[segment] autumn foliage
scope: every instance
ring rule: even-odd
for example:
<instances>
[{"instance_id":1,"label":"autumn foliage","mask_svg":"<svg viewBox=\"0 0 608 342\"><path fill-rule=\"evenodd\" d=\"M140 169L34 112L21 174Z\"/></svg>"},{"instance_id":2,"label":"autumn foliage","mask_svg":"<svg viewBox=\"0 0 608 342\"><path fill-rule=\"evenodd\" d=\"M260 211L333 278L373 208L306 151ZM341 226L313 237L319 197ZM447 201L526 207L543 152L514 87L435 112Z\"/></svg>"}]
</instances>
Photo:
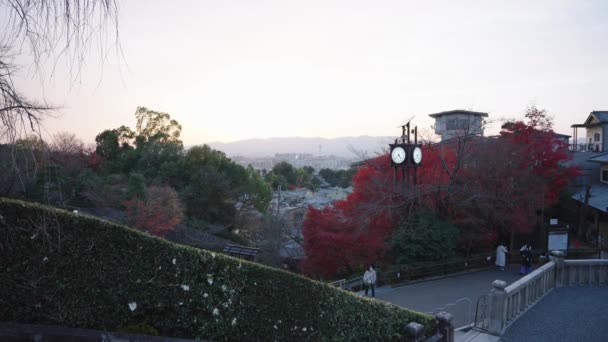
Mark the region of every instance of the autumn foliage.
<instances>
[{"instance_id":1,"label":"autumn foliage","mask_svg":"<svg viewBox=\"0 0 608 342\"><path fill-rule=\"evenodd\" d=\"M170 186L152 186L147 188L142 198L133 198L125 203L128 221L131 226L141 230L146 231L158 236L164 236L170 231L174 229L176 225L180 223L183 217L183 211L176 192Z\"/></svg>"},{"instance_id":2,"label":"autumn foliage","mask_svg":"<svg viewBox=\"0 0 608 342\"><path fill-rule=\"evenodd\" d=\"M460 249L466 251L485 246L489 249L499 237L508 237L512 233L532 233L538 222L538 209L556 204L560 193L579 172L578 168L562 166L569 158L567 143L559 139L551 129L551 121L544 112L531 107L526 114L527 122L515 121L504 125L500 135L493 137L464 136L439 143L423 145L423 161L417 173L417 186L406 186L390 165L388 153L368 161L353 177L353 193L343 201L338 201L334 206L322 209L310 208L303 225L304 247L307 256L301 266L306 273L327 276L339 273L347 273L363 265L381 260L388 254L386 243L396 226L406 226L398 223L410 218L413 211L424 209L435 213L439 219L449 222L460 230L458 244Z\"/></svg>"}]
</instances>

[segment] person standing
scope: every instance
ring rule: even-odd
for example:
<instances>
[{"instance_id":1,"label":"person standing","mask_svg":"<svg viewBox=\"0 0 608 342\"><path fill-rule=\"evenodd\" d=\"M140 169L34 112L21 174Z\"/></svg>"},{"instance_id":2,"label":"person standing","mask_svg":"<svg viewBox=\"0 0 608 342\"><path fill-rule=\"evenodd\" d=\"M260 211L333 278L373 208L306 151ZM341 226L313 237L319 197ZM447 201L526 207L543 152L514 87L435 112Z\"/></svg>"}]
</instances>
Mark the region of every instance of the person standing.
<instances>
[{"instance_id":1,"label":"person standing","mask_svg":"<svg viewBox=\"0 0 608 342\"><path fill-rule=\"evenodd\" d=\"M504 243L500 243L496 251L496 259L495 263L500 271L504 271L505 270L506 260L506 255L508 252L507 248L502 244Z\"/></svg>"},{"instance_id":2,"label":"person standing","mask_svg":"<svg viewBox=\"0 0 608 342\"><path fill-rule=\"evenodd\" d=\"M371 293L372 297L375 297L375 286L377 278L376 272L374 268L374 265L369 265L369 266L365 273L363 277L363 280L365 288L365 296L368 296L368 291L371 287Z\"/></svg>"}]
</instances>

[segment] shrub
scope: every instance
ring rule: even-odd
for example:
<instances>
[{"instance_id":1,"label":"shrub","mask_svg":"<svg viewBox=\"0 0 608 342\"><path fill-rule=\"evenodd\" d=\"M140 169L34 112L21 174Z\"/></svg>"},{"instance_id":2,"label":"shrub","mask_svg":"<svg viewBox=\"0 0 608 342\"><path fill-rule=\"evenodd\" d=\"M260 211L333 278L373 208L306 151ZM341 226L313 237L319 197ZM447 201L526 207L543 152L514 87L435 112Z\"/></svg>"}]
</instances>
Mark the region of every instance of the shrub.
<instances>
[{"instance_id":1,"label":"shrub","mask_svg":"<svg viewBox=\"0 0 608 342\"><path fill-rule=\"evenodd\" d=\"M131 324L117 329L117 332L132 334L139 334L146 335L157 336L159 335L157 330L150 326L144 323L140 323L136 324Z\"/></svg>"},{"instance_id":2,"label":"shrub","mask_svg":"<svg viewBox=\"0 0 608 342\"><path fill-rule=\"evenodd\" d=\"M423 212L413 215L411 220L403 220L394 232L389 240L389 245L393 256L398 264L406 264L419 261L431 261L444 260L454 255L458 233L458 229L448 222L440 219L433 212Z\"/></svg>"},{"instance_id":3,"label":"shrub","mask_svg":"<svg viewBox=\"0 0 608 342\"><path fill-rule=\"evenodd\" d=\"M280 340L403 340L403 326L413 320L426 326L429 333L436 327L433 318L386 303L361 297L297 275L199 249L179 245L118 225L83 215L76 215L60 210L13 200L0 199L0 320L36 324L51 324L92 329L111 330L144 323L162 335L189 338L204 338L219 341Z\"/></svg>"},{"instance_id":4,"label":"shrub","mask_svg":"<svg viewBox=\"0 0 608 342\"><path fill-rule=\"evenodd\" d=\"M174 229L176 225L180 223L183 217L182 209L176 192L169 186L152 186L145 190L145 192L142 199L135 197L125 203L128 223L132 226L141 230L148 231L155 235L163 236L169 231Z\"/></svg>"}]
</instances>

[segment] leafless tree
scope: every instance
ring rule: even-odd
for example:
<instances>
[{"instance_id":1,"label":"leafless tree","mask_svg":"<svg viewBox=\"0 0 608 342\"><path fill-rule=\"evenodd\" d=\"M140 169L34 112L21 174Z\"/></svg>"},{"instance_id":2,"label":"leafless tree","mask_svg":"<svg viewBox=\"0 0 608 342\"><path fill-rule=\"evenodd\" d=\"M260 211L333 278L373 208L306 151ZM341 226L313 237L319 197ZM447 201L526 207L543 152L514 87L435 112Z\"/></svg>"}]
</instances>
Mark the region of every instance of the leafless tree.
<instances>
[{"instance_id":1,"label":"leafless tree","mask_svg":"<svg viewBox=\"0 0 608 342\"><path fill-rule=\"evenodd\" d=\"M77 78L91 47L97 47L100 51L103 60L106 53L105 47L108 46L108 28L112 27L114 44L118 45L118 8L116 0L0 0L0 11L5 13L6 22L0 22L3 29L0 38L0 142L12 143L20 138L33 133L40 134L40 123L43 118L52 113L53 106L44 102L30 99L16 88L14 78L17 69L14 63L16 56L29 56L37 71L41 71L43 64L50 60L53 64L53 69L59 60L67 60L73 79Z\"/></svg>"},{"instance_id":2,"label":"leafless tree","mask_svg":"<svg viewBox=\"0 0 608 342\"><path fill-rule=\"evenodd\" d=\"M85 149L84 142L78 138L75 134L68 132L60 132L53 135L52 140L50 147L51 151L58 153L65 154L79 154L86 150Z\"/></svg>"}]
</instances>

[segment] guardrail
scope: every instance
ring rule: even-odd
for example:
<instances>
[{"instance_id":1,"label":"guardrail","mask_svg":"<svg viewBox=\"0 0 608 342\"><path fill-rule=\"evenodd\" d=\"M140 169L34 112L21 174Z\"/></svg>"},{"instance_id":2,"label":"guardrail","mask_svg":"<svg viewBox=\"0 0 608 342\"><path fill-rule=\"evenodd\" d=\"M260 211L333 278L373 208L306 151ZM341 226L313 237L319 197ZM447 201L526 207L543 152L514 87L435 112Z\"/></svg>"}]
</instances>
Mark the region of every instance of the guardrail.
<instances>
[{"instance_id":1,"label":"guardrail","mask_svg":"<svg viewBox=\"0 0 608 342\"><path fill-rule=\"evenodd\" d=\"M602 148L601 144L597 143L592 143L588 144L569 144L569 150L575 152L602 152Z\"/></svg>"},{"instance_id":2,"label":"guardrail","mask_svg":"<svg viewBox=\"0 0 608 342\"><path fill-rule=\"evenodd\" d=\"M490 333L501 336L512 323L553 289L562 286L608 286L608 260L595 259L581 260L564 260L562 251L551 252L550 261L533 272L508 286L504 281L496 280L492 283L492 288L489 298L489 318L487 322L481 320L479 325L482 330L487 329ZM475 325L479 324L476 317Z\"/></svg>"},{"instance_id":3,"label":"guardrail","mask_svg":"<svg viewBox=\"0 0 608 342\"><path fill-rule=\"evenodd\" d=\"M519 280L504 288L505 294L505 310L503 322L503 330L507 326L543 297L551 290L555 287L555 275L556 265L551 261Z\"/></svg>"},{"instance_id":4,"label":"guardrail","mask_svg":"<svg viewBox=\"0 0 608 342\"><path fill-rule=\"evenodd\" d=\"M404 283L421 279L444 276L472 270L494 267L494 257L492 253L474 255L468 258L461 258L439 263L421 263L413 265L393 265L389 271L377 271L377 285L390 285ZM351 278L338 280L328 283L331 285L349 291L357 291L363 289L362 275ZM568 250L568 259L586 259L599 257L600 251L594 248L581 248ZM507 261L511 264L516 264L521 261L519 254L513 253ZM546 250L534 250L534 255L539 256L545 255Z\"/></svg>"},{"instance_id":5,"label":"guardrail","mask_svg":"<svg viewBox=\"0 0 608 342\"><path fill-rule=\"evenodd\" d=\"M561 272L558 274L558 278L557 280L560 286L608 286L608 259L599 259L597 260L564 260Z\"/></svg>"}]
</instances>

